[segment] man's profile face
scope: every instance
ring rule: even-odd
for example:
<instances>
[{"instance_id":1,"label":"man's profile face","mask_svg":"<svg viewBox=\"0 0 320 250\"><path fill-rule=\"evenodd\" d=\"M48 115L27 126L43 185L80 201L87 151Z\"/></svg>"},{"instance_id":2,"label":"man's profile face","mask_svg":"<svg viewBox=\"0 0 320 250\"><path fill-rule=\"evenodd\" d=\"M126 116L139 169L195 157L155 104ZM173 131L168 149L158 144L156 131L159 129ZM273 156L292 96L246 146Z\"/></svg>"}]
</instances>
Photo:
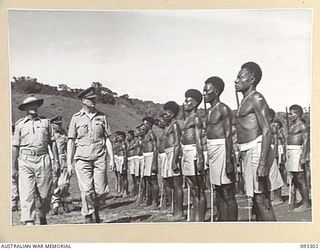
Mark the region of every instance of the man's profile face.
<instances>
[{"instance_id":1,"label":"man's profile face","mask_svg":"<svg viewBox=\"0 0 320 250\"><path fill-rule=\"evenodd\" d=\"M96 99L98 98L83 98L83 101L82 99L83 104L89 107L94 108L96 105Z\"/></svg>"},{"instance_id":2,"label":"man's profile face","mask_svg":"<svg viewBox=\"0 0 320 250\"><path fill-rule=\"evenodd\" d=\"M237 92L244 92L249 89L252 84L253 84L254 80L253 75L248 69L245 68L240 70L235 81L235 87Z\"/></svg>"},{"instance_id":3,"label":"man's profile face","mask_svg":"<svg viewBox=\"0 0 320 250\"><path fill-rule=\"evenodd\" d=\"M166 115L162 114L164 115L160 116L158 125L159 125L160 128L165 128L165 127L167 123L167 122L164 116Z\"/></svg>"},{"instance_id":4,"label":"man's profile face","mask_svg":"<svg viewBox=\"0 0 320 250\"><path fill-rule=\"evenodd\" d=\"M217 97L215 89L212 84L205 84L203 91L203 94L204 100L206 103L210 103Z\"/></svg>"},{"instance_id":5,"label":"man's profile face","mask_svg":"<svg viewBox=\"0 0 320 250\"><path fill-rule=\"evenodd\" d=\"M187 111L191 111L195 109L197 104L196 100L191 97L186 97L185 100L184 105L184 109Z\"/></svg>"},{"instance_id":6,"label":"man's profile face","mask_svg":"<svg viewBox=\"0 0 320 250\"><path fill-rule=\"evenodd\" d=\"M173 112L169 110L165 110L165 111L162 118L165 122L169 122L173 119L174 115L174 114Z\"/></svg>"},{"instance_id":7,"label":"man's profile face","mask_svg":"<svg viewBox=\"0 0 320 250\"><path fill-rule=\"evenodd\" d=\"M289 115L289 119L291 122L295 122L300 116L298 112L294 110L290 109L289 113L288 117Z\"/></svg>"},{"instance_id":8,"label":"man's profile face","mask_svg":"<svg viewBox=\"0 0 320 250\"><path fill-rule=\"evenodd\" d=\"M149 131L147 130L151 129L152 124L146 120L144 120L143 125L143 131Z\"/></svg>"},{"instance_id":9,"label":"man's profile face","mask_svg":"<svg viewBox=\"0 0 320 250\"><path fill-rule=\"evenodd\" d=\"M128 133L127 135L127 139L131 141L133 138L133 137L131 133Z\"/></svg>"}]
</instances>

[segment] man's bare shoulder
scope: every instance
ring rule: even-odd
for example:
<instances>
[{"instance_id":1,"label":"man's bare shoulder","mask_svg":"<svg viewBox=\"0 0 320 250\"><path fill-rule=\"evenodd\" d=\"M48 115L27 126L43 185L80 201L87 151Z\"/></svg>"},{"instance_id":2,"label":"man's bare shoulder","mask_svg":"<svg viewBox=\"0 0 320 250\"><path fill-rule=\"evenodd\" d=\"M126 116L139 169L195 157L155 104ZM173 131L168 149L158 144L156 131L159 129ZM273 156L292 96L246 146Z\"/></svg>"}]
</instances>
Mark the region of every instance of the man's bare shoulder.
<instances>
[{"instance_id":1,"label":"man's bare shoulder","mask_svg":"<svg viewBox=\"0 0 320 250\"><path fill-rule=\"evenodd\" d=\"M307 127L305 123L302 121L300 121L297 125L301 131L305 132L306 130L307 132Z\"/></svg>"},{"instance_id":2,"label":"man's bare shoulder","mask_svg":"<svg viewBox=\"0 0 320 250\"><path fill-rule=\"evenodd\" d=\"M255 91L252 95L250 100L255 104L259 104L266 103L266 101L263 95L259 92Z\"/></svg>"},{"instance_id":3,"label":"man's bare shoulder","mask_svg":"<svg viewBox=\"0 0 320 250\"><path fill-rule=\"evenodd\" d=\"M228 105L224 104L226 103L221 102L219 109L219 110L222 114L227 115L231 114L231 110Z\"/></svg>"}]
</instances>

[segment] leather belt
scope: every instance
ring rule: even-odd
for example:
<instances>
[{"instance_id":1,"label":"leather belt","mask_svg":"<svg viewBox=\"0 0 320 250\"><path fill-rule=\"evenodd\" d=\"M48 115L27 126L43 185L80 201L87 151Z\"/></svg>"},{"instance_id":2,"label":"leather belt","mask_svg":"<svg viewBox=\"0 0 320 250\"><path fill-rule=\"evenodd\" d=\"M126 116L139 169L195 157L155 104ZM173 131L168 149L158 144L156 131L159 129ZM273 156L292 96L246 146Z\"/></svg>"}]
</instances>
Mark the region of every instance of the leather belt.
<instances>
[{"instance_id":1,"label":"leather belt","mask_svg":"<svg viewBox=\"0 0 320 250\"><path fill-rule=\"evenodd\" d=\"M40 156L48 153L47 150L41 149L35 150L37 149L21 149L20 152L20 154L28 155L33 156Z\"/></svg>"}]
</instances>

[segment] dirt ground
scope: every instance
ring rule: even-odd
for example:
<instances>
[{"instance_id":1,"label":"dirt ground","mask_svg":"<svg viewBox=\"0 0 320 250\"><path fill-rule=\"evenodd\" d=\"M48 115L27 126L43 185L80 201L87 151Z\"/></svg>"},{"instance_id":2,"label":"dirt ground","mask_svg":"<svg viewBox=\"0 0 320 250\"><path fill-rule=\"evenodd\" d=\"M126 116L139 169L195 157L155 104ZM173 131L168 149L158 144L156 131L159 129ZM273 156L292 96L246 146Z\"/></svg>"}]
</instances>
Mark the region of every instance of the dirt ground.
<instances>
[{"instance_id":1,"label":"dirt ground","mask_svg":"<svg viewBox=\"0 0 320 250\"><path fill-rule=\"evenodd\" d=\"M102 223L147 223L182 222L187 222L187 189L184 189L184 203L185 219L177 221L173 221L171 211L162 211L159 209L153 210L149 207L141 207L137 205L134 198L119 198L114 190L115 177L113 173L109 174L109 181L110 193L109 193L105 204L101 207L100 216L102 220ZM75 174L71 179L70 189L69 190L71 194L69 206L72 210L69 214L64 212L54 216L49 213L47 217L48 224L80 224L84 223L84 219L80 214L81 206L80 194ZM288 208L288 188L283 186L282 193L284 203L274 207L274 209L278 222L312 222L312 214L311 210L306 212L296 213L289 213ZM249 222L248 201L246 197L237 197L238 209L238 218L239 222ZM206 222L211 223L210 190L206 190L207 201ZM20 211L12 212L12 226L20 225ZM216 211L214 203L214 212ZM258 222L250 222L254 224ZM222 223L220 222L212 222L215 223Z\"/></svg>"}]
</instances>

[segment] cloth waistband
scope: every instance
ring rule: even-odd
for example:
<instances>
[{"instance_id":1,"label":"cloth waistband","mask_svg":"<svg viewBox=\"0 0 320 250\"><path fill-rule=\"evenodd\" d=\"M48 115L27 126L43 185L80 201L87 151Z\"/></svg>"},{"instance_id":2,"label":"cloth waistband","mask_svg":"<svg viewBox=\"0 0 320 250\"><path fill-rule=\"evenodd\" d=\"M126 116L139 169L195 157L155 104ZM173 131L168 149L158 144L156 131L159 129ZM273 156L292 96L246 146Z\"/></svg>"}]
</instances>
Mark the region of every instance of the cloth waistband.
<instances>
[{"instance_id":1,"label":"cloth waistband","mask_svg":"<svg viewBox=\"0 0 320 250\"><path fill-rule=\"evenodd\" d=\"M21 150L20 148L20 154L28 155L33 156L40 156L48 153L48 151L44 149L26 149L22 148Z\"/></svg>"},{"instance_id":2,"label":"cloth waistband","mask_svg":"<svg viewBox=\"0 0 320 250\"><path fill-rule=\"evenodd\" d=\"M142 156L139 156L137 157L141 160L145 159L144 158L143 154Z\"/></svg>"},{"instance_id":3,"label":"cloth waistband","mask_svg":"<svg viewBox=\"0 0 320 250\"><path fill-rule=\"evenodd\" d=\"M123 156L117 156L117 159L123 159L125 157Z\"/></svg>"},{"instance_id":4,"label":"cloth waistband","mask_svg":"<svg viewBox=\"0 0 320 250\"><path fill-rule=\"evenodd\" d=\"M302 145L287 145L287 149L291 150L298 149L302 149Z\"/></svg>"},{"instance_id":5,"label":"cloth waistband","mask_svg":"<svg viewBox=\"0 0 320 250\"><path fill-rule=\"evenodd\" d=\"M245 151L253 148L256 147L257 144L262 142L262 135L259 135L257 138L252 141L246 143L240 144L238 144L239 146L240 151Z\"/></svg>"},{"instance_id":6,"label":"cloth waistband","mask_svg":"<svg viewBox=\"0 0 320 250\"><path fill-rule=\"evenodd\" d=\"M164 149L165 153L169 153L173 152L174 148L175 147L168 147L170 148L166 148Z\"/></svg>"},{"instance_id":7,"label":"cloth waistband","mask_svg":"<svg viewBox=\"0 0 320 250\"><path fill-rule=\"evenodd\" d=\"M134 156L128 157L128 160L138 159L140 157L136 155Z\"/></svg>"},{"instance_id":8,"label":"cloth waistband","mask_svg":"<svg viewBox=\"0 0 320 250\"><path fill-rule=\"evenodd\" d=\"M207 139L207 145L209 146L216 145L220 145L225 144L225 138L220 138L222 139Z\"/></svg>"},{"instance_id":9,"label":"cloth waistband","mask_svg":"<svg viewBox=\"0 0 320 250\"><path fill-rule=\"evenodd\" d=\"M143 156L153 156L154 152L145 152L147 153L143 153Z\"/></svg>"},{"instance_id":10,"label":"cloth waistband","mask_svg":"<svg viewBox=\"0 0 320 250\"><path fill-rule=\"evenodd\" d=\"M182 150L192 150L196 149L196 144L192 144L184 145L182 143L181 147L182 145Z\"/></svg>"},{"instance_id":11,"label":"cloth waistband","mask_svg":"<svg viewBox=\"0 0 320 250\"><path fill-rule=\"evenodd\" d=\"M166 154L164 151L163 153L159 153L158 155L159 157L163 157L167 155Z\"/></svg>"}]
</instances>

